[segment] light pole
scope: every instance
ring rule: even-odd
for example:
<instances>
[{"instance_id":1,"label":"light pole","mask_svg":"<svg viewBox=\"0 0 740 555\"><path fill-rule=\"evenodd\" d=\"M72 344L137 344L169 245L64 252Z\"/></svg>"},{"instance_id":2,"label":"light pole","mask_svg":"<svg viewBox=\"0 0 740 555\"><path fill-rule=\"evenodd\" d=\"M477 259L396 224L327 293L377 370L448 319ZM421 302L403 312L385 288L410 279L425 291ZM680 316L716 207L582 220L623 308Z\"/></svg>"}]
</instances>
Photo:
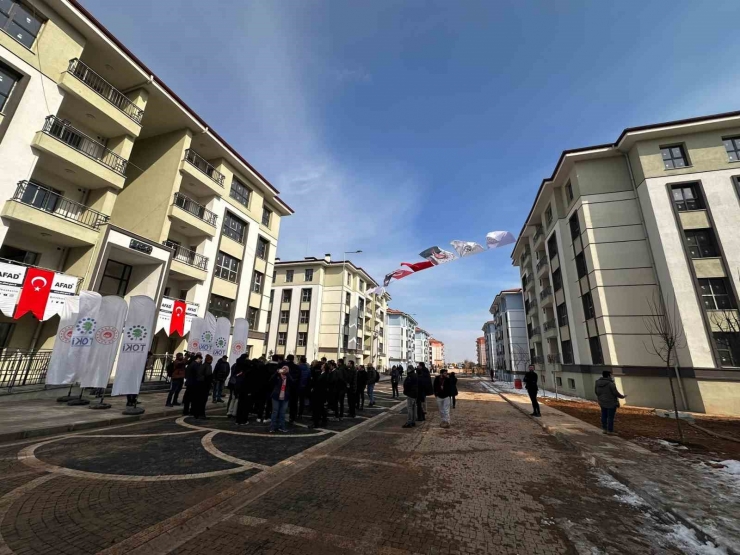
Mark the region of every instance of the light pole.
<instances>
[{"instance_id":1,"label":"light pole","mask_svg":"<svg viewBox=\"0 0 740 555\"><path fill-rule=\"evenodd\" d=\"M339 303L339 321L338 338L337 359L337 363L339 362L342 345L345 309L344 304L345 290L345 276L346 254L358 254L364 252L361 250L357 250L355 251L344 251L343 256L340 296Z\"/></svg>"}]
</instances>

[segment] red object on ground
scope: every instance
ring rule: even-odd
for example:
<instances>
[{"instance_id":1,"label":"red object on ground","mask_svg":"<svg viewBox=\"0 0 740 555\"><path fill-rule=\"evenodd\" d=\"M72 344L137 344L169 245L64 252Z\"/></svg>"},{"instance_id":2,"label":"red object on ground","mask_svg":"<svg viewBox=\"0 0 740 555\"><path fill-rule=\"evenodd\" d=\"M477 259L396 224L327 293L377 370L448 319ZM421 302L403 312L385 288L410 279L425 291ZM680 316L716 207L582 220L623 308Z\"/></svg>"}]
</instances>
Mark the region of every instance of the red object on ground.
<instances>
[{"instance_id":1,"label":"red object on ground","mask_svg":"<svg viewBox=\"0 0 740 555\"><path fill-rule=\"evenodd\" d=\"M514 383L515 389L522 389L522 380L520 379L515 379Z\"/></svg>"}]
</instances>

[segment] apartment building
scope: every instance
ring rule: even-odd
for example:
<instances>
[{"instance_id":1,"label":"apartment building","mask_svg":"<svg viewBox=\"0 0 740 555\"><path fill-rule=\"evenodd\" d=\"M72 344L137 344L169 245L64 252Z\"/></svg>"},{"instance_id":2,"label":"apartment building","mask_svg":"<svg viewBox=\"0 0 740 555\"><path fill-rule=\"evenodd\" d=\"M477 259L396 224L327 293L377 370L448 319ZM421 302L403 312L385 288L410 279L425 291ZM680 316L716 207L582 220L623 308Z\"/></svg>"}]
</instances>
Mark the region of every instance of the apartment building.
<instances>
[{"instance_id":1,"label":"apartment building","mask_svg":"<svg viewBox=\"0 0 740 555\"><path fill-rule=\"evenodd\" d=\"M332 261L330 253L322 258L308 257L298 261L277 261L268 317L268 354L305 356L310 361L325 357L329 360L343 358L367 365L372 364L377 368L386 368L386 315L390 294L377 295L369 293L378 283L361 268L348 261Z\"/></svg>"},{"instance_id":2,"label":"apartment building","mask_svg":"<svg viewBox=\"0 0 740 555\"><path fill-rule=\"evenodd\" d=\"M0 168L0 258L7 263L52 270L76 278L76 291L87 289L106 295L150 295L158 304L164 297L186 300L202 317L207 309L217 316L250 318L249 344L252 354L262 355L272 272L281 219L293 212L278 196L278 191L187 105L75 0L7 0L0 2ZM34 350L52 347L59 317L40 322L28 314L17 320L5 316L0 319L0 347ZM158 333L152 350L163 353L184 347L184 339Z\"/></svg>"},{"instance_id":3,"label":"apartment building","mask_svg":"<svg viewBox=\"0 0 740 555\"><path fill-rule=\"evenodd\" d=\"M561 388L593 399L593 383L605 368L611 370L629 405L671 407L668 374L675 376L680 407L698 412L740 414L740 329L737 309L740 260L740 207L738 200L740 181L740 113L736 112L625 129L614 143L563 152L551 177L543 181L511 256L520 268L526 299L531 358L550 386L554 378ZM652 348L651 304L675 317L675 326L685 338L679 349L675 368L669 370Z\"/></svg>"},{"instance_id":4,"label":"apartment building","mask_svg":"<svg viewBox=\"0 0 740 555\"><path fill-rule=\"evenodd\" d=\"M415 328L414 343L414 363L417 364L422 362L429 368L432 363L431 348L429 341L431 337L427 331L421 328L417 327Z\"/></svg>"},{"instance_id":5,"label":"apartment building","mask_svg":"<svg viewBox=\"0 0 740 555\"><path fill-rule=\"evenodd\" d=\"M387 311L388 357L388 362L389 366L395 366L400 365L405 369L410 364L414 364L415 350L415 330L418 325L417 321L410 315L401 311L389 308Z\"/></svg>"},{"instance_id":6,"label":"apartment building","mask_svg":"<svg viewBox=\"0 0 740 555\"><path fill-rule=\"evenodd\" d=\"M495 326L493 320L489 320L483 324L482 328L484 340L484 345L486 357L486 364L485 368L488 373L492 372L494 370L496 362L495 353Z\"/></svg>"},{"instance_id":7,"label":"apartment building","mask_svg":"<svg viewBox=\"0 0 740 555\"><path fill-rule=\"evenodd\" d=\"M525 320L525 309L522 294L522 289L511 289L498 292L488 311L493 315L493 363L488 363L494 371L497 379L505 381L510 381L521 376L526 372L529 359L528 333Z\"/></svg>"},{"instance_id":8,"label":"apartment building","mask_svg":"<svg viewBox=\"0 0 740 555\"><path fill-rule=\"evenodd\" d=\"M432 356L432 363L435 368L441 368L445 366L444 343L434 338L430 338L429 342L430 344Z\"/></svg>"},{"instance_id":9,"label":"apartment building","mask_svg":"<svg viewBox=\"0 0 740 555\"><path fill-rule=\"evenodd\" d=\"M481 336L476 339L476 355L477 365L481 367L487 367L487 362L485 344L485 337Z\"/></svg>"}]
</instances>

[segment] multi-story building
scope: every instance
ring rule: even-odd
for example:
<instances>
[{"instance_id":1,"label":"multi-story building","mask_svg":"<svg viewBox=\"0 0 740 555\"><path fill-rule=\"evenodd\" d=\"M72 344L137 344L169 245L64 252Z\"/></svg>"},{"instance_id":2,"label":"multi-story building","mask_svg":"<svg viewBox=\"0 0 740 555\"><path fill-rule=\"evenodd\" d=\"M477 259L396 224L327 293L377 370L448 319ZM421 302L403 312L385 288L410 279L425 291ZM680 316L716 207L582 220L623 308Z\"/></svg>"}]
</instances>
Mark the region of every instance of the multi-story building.
<instances>
[{"instance_id":1,"label":"multi-story building","mask_svg":"<svg viewBox=\"0 0 740 555\"><path fill-rule=\"evenodd\" d=\"M405 369L410 364L414 364L415 346L415 330L418 324L412 316L403 312L389 308L387 311L387 342L388 366L395 366L400 365Z\"/></svg>"},{"instance_id":2,"label":"multi-story building","mask_svg":"<svg viewBox=\"0 0 740 555\"><path fill-rule=\"evenodd\" d=\"M0 257L12 263L41 267L77 277L77 287L110 295L150 295L158 304L164 296L189 301L202 317L207 309L218 316L248 317L251 323L249 345L254 355L262 355L273 263L281 218L293 212L277 195L278 191L252 166L75 0L34 0L30 5L16 0L0 2ZM0 321L0 348L38 349L52 347L59 317L40 323L28 314L16 321L4 316ZM154 338L153 352L171 352L184 346L182 337L169 338L161 333Z\"/></svg>"},{"instance_id":3,"label":"multi-story building","mask_svg":"<svg viewBox=\"0 0 740 555\"><path fill-rule=\"evenodd\" d=\"M488 373L490 373L494 370L496 361L495 356L495 326L493 320L488 320L482 327L483 335L485 342L486 365L485 368Z\"/></svg>"},{"instance_id":4,"label":"multi-story building","mask_svg":"<svg viewBox=\"0 0 740 555\"><path fill-rule=\"evenodd\" d=\"M357 363L382 367L386 349L386 332L385 317L389 294L375 295L368 292L378 285L361 267L357 267L350 261L333 261L328 253L323 259L310 257L297 261L276 261L275 274L268 320L268 354L306 356L309 361L320 358L353 360Z\"/></svg>"},{"instance_id":5,"label":"multi-story building","mask_svg":"<svg viewBox=\"0 0 740 555\"><path fill-rule=\"evenodd\" d=\"M522 289L510 289L499 292L494 299L489 310L493 317L493 352L494 362L490 365L493 369L497 378L506 381L511 381L517 377L521 377L526 371L530 356L528 344L528 332L525 320L525 310L522 295Z\"/></svg>"},{"instance_id":6,"label":"multi-story building","mask_svg":"<svg viewBox=\"0 0 740 555\"><path fill-rule=\"evenodd\" d=\"M614 143L563 152L551 177L543 181L511 256L520 269L528 303L528 325L540 327L530 338L532 360L551 384L553 376L562 388L593 398L593 382L605 368L612 371L629 404L659 407L672 406L668 375L675 377L680 407L701 412L740 414L740 328L737 308L740 260L740 190L740 112L625 129ZM654 332L656 319L651 312L670 315L673 328L686 339L679 343L675 368L666 369L666 362L655 351L663 342Z\"/></svg>"},{"instance_id":7,"label":"multi-story building","mask_svg":"<svg viewBox=\"0 0 740 555\"><path fill-rule=\"evenodd\" d=\"M431 349L432 365L436 368L441 368L445 367L444 343L434 338L430 338L429 341Z\"/></svg>"},{"instance_id":8,"label":"multi-story building","mask_svg":"<svg viewBox=\"0 0 740 555\"><path fill-rule=\"evenodd\" d=\"M485 343L485 337L481 336L476 339L476 350L477 366L486 368L487 364L486 352Z\"/></svg>"},{"instance_id":9,"label":"multi-story building","mask_svg":"<svg viewBox=\"0 0 740 555\"><path fill-rule=\"evenodd\" d=\"M429 368L431 364L431 347L429 342L430 334L422 328L416 327L415 329L414 352L414 363L417 364L422 362Z\"/></svg>"}]
</instances>

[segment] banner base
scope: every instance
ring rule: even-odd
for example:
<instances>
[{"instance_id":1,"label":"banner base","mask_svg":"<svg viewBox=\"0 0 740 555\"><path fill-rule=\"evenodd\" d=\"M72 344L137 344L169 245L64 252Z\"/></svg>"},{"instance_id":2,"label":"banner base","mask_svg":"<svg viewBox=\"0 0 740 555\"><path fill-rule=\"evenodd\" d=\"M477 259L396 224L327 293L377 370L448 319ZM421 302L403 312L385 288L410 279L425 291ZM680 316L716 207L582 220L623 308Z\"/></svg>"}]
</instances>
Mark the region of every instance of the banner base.
<instances>
[{"instance_id":1,"label":"banner base","mask_svg":"<svg viewBox=\"0 0 740 555\"><path fill-rule=\"evenodd\" d=\"M127 415L139 415L144 413L145 409L141 407L132 407L130 406L125 408L122 412L122 414Z\"/></svg>"},{"instance_id":2,"label":"banner base","mask_svg":"<svg viewBox=\"0 0 740 555\"><path fill-rule=\"evenodd\" d=\"M68 402L78 398L77 396L67 395L65 396L57 397L56 402L63 403L68 403Z\"/></svg>"},{"instance_id":3,"label":"banner base","mask_svg":"<svg viewBox=\"0 0 740 555\"><path fill-rule=\"evenodd\" d=\"M78 398L76 397L71 400L66 404L69 406L82 406L90 404L90 400Z\"/></svg>"},{"instance_id":4,"label":"banner base","mask_svg":"<svg viewBox=\"0 0 740 555\"><path fill-rule=\"evenodd\" d=\"M90 409L98 410L109 409L113 406L112 405L105 403L99 403L97 404L93 404L88 407Z\"/></svg>"}]
</instances>

